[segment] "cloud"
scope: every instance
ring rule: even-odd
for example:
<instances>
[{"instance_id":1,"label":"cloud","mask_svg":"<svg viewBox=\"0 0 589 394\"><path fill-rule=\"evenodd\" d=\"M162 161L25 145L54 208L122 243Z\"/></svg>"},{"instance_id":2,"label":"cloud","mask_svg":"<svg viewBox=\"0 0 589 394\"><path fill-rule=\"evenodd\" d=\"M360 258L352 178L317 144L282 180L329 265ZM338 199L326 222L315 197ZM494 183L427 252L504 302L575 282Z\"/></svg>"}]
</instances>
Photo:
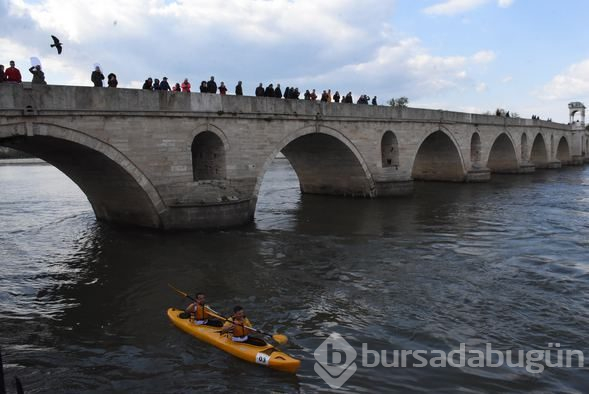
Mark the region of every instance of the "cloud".
<instances>
[{"instance_id":1,"label":"cloud","mask_svg":"<svg viewBox=\"0 0 589 394\"><path fill-rule=\"evenodd\" d=\"M14 7L20 14L28 14L44 29L56 29L71 41L84 42L97 38L97 33L102 37L130 36L138 38L146 34L153 35L154 28L162 26L166 36L174 35L182 39L183 45L199 40L207 41L224 32L229 36L241 42L260 45L280 43L284 40L309 40L329 42L341 48L345 43L369 39L366 24L380 13L389 13L392 8L375 0L369 0L361 5L351 0L343 0L337 3L308 0L253 0L245 2L241 0L212 1L202 0L185 1L145 0L103 0L100 7L89 6L88 1L70 0L52 0L38 1L14 0ZM351 16L358 18L352 21Z\"/></svg>"},{"instance_id":2,"label":"cloud","mask_svg":"<svg viewBox=\"0 0 589 394\"><path fill-rule=\"evenodd\" d=\"M494 52L490 50L485 50L477 52L473 55L473 59L475 63L483 64L484 63L488 63L492 62L495 58L496 56Z\"/></svg>"},{"instance_id":3,"label":"cloud","mask_svg":"<svg viewBox=\"0 0 589 394\"><path fill-rule=\"evenodd\" d=\"M455 90L460 91L471 89L475 83L470 76L469 69L474 68L482 61L490 58L488 51L480 51L471 56L434 56L423 47L419 39L415 37L411 37L382 45L375 53L372 58L364 62L353 64L348 64L321 74L304 76L298 82L319 86L344 86L349 85L349 81L359 81L360 91L353 92L359 94L373 92L378 93L379 97L406 96L416 100L422 97L429 97Z\"/></svg>"},{"instance_id":4,"label":"cloud","mask_svg":"<svg viewBox=\"0 0 589 394\"><path fill-rule=\"evenodd\" d=\"M40 57L55 56L54 51L46 45L50 34L56 34L64 43L63 58L88 72L94 62L100 62L105 70L117 73L121 87L129 86L134 81L166 74L173 81L188 77L199 81L213 74L220 80L242 79L245 85L256 86L258 82L287 78L306 73L312 68L319 70L329 69L344 61L362 61L378 48L387 30L387 23L393 11L392 3L370 0L361 3L351 0L342 0L337 2L317 2L313 0L253 0L246 2L240 0L212 1L129 0L122 2L115 0L104 0L98 8L93 2L74 0L12 0L8 4L11 16L0 17L0 21L27 21L27 31L15 35L9 29L0 36L20 42L34 43L44 51L34 53Z\"/></svg>"},{"instance_id":5,"label":"cloud","mask_svg":"<svg viewBox=\"0 0 589 394\"><path fill-rule=\"evenodd\" d=\"M486 83L482 82L481 82L476 85L475 89L478 93L482 93L487 91L488 87Z\"/></svg>"},{"instance_id":6,"label":"cloud","mask_svg":"<svg viewBox=\"0 0 589 394\"><path fill-rule=\"evenodd\" d=\"M6 67L8 67L7 63L11 60L16 59L28 59L29 55L34 51L30 48L28 48L20 43L0 37L0 46L2 49L4 55L2 61Z\"/></svg>"},{"instance_id":7,"label":"cloud","mask_svg":"<svg viewBox=\"0 0 589 394\"><path fill-rule=\"evenodd\" d=\"M422 11L425 13L431 15L443 15L450 16L465 13L475 9L489 2L489 0L446 0L446 1L427 7ZM502 8L507 8L511 6L514 0L498 0L497 5Z\"/></svg>"},{"instance_id":8,"label":"cloud","mask_svg":"<svg viewBox=\"0 0 589 394\"><path fill-rule=\"evenodd\" d=\"M453 15L466 12L476 8L486 3L488 0L447 0L447 1L430 6L424 9L423 12L430 15Z\"/></svg>"},{"instance_id":9,"label":"cloud","mask_svg":"<svg viewBox=\"0 0 589 394\"><path fill-rule=\"evenodd\" d=\"M508 83L512 81L513 79L513 77L511 76L506 76L500 81L503 83Z\"/></svg>"},{"instance_id":10,"label":"cloud","mask_svg":"<svg viewBox=\"0 0 589 394\"><path fill-rule=\"evenodd\" d=\"M477 83L471 76L480 73L480 65L494 61L495 53L490 50L481 50L472 54L435 54L425 47L418 38L400 34L389 24L393 17L393 3L379 0L324 2L312 0L227 0L222 2L207 0L104 0L98 8L91 1L68 0L0 0L0 22L8 23L13 27L0 34L0 47L22 64L32 55L41 58L48 83L91 86L90 75L95 62L100 63L104 72L117 74L120 87L139 88L147 77L160 78L165 75L174 83L188 78L194 86L213 75L232 89L237 80L243 80L246 94L251 94L258 83L279 83L283 86L297 86L303 90L309 88L353 91L354 95L364 93L384 98L406 96L416 100L421 97L440 96L453 91L472 92ZM64 44L63 54L58 56L50 46L50 34L58 35Z\"/></svg>"},{"instance_id":11,"label":"cloud","mask_svg":"<svg viewBox=\"0 0 589 394\"><path fill-rule=\"evenodd\" d=\"M550 100L565 99L576 100L581 97L589 95L589 58L581 62L571 65L563 72L553 77L552 80L541 88L537 95L539 97L546 100Z\"/></svg>"}]
</instances>

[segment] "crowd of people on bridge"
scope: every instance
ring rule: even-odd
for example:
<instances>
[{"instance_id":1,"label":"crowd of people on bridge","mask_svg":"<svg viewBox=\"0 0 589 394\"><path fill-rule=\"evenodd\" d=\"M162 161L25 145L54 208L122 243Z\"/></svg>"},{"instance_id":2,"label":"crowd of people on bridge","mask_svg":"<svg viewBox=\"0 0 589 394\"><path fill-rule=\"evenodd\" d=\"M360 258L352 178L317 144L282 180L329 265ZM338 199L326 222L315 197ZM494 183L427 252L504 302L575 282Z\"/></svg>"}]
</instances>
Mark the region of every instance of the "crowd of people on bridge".
<instances>
[{"instance_id":1,"label":"crowd of people on bridge","mask_svg":"<svg viewBox=\"0 0 589 394\"><path fill-rule=\"evenodd\" d=\"M300 99L301 94L298 87L286 87L283 92L279 82L275 86L270 82L265 88L262 82L254 90L255 97L260 97L292 99L296 100ZM187 77L181 82L171 85L165 75L162 79L147 77L141 89L155 91L165 91L191 93L191 85ZM316 89L306 89L303 95L303 100L315 101L319 100L328 103L354 103L351 91L343 97L337 90L333 95L331 89L323 90L320 97L317 94ZM11 59L9 68L4 69L4 65L0 64L0 83L22 83L22 76L19 69L15 67L15 62ZM228 89L223 80L218 87L213 75L208 81L202 80L199 87L199 93L227 95ZM105 78L100 66L96 65L91 74L91 81L95 87L104 87ZM40 65L29 68L33 84L46 84L44 73ZM372 99L363 93L357 100L356 104L367 104L378 105L376 95ZM117 88L118 84L116 74L110 72L106 79L106 85L110 88ZM239 97L244 95L243 82L239 80L234 89L234 94ZM509 111L503 113L498 109L495 115L510 117ZM533 115L532 120L538 120L539 116Z\"/></svg>"},{"instance_id":2,"label":"crowd of people on bridge","mask_svg":"<svg viewBox=\"0 0 589 394\"><path fill-rule=\"evenodd\" d=\"M20 70L16 68L14 60L10 60L9 67L5 69L4 65L0 64L0 83L22 83L22 76ZM45 77L44 73L40 65L36 65L29 68L29 71L32 75L32 84L46 84Z\"/></svg>"},{"instance_id":3,"label":"crowd of people on bridge","mask_svg":"<svg viewBox=\"0 0 589 394\"><path fill-rule=\"evenodd\" d=\"M301 93L298 87L286 87L283 92L279 83L275 85L271 83L264 87L263 83L259 83L254 92L255 97L263 97L300 100ZM148 77L142 85L142 89L154 91L165 91L190 93L192 87L187 77L182 83L178 82L172 85L168 82L168 78L164 76L162 79ZM306 89L303 95L303 100L316 101L326 102L345 103L354 103L351 91L342 97L337 90L333 95L331 89L323 90L319 98L315 89ZM218 86L213 75L208 81L202 80L198 88L200 93L227 95L229 90L223 81ZM0 65L0 82L22 83L22 76L20 72L15 66L15 62L11 60L10 67L5 70L3 65ZM99 65L96 65L91 74L90 79L94 87L105 87L105 77ZM44 73L39 64L30 68L33 84L46 84ZM118 82L116 74L110 72L106 78L106 86L110 88L117 88ZM370 104L377 105L377 99L375 95L370 102L370 96L363 94L357 100L357 104ZM243 82L239 80L234 89L234 94L238 96L244 96Z\"/></svg>"},{"instance_id":4,"label":"crowd of people on bridge","mask_svg":"<svg viewBox=\"0 0 589 394\"><path fill-rule=\"evenodd\" d=\"M533 120L541 120L541 118L540 117L536 115L532 115L531 118ZM551 122L552 122L552 119L551 118L547 118L546 121Z\"/></svg>"},{"instance_id":5,"label":"crowd of people on bridge","mask_svg":"<svg viewBox=\"0 0 589 394\"><path fill-rule=\"evenodd\" d=\"M254 92L254 96L284 99L300 99L301 94L298 87L286 87L283 92L279 83L275 85L271 83L264 87L263 83L259 83ZM191 92L191 85L187 77L182 83L175 83L172 87L168 82L168 78L163 76L162 81L148 77L143 84L142 89L156 91L160 90L176 92ZM348 92L343 98L337 90L333 95L331 89L324 90L319 98L315 89L309 90L307 89L303 95L303 100L317 101L318 97L321 102L349 103L353 103L352 93ZM223 80L218 86L213 75L208 81L202 80L198 88L200 93L227 95L229 90ZM377 99L375 95L370 102L370 96L362 94L357 101L358 104L370 104L377 105ZM234 95L239 96L244 96L243 81L238 81L234 89ZM95 82L95 86L102 86L102 83L96 84ZM94 82L94 77L91 78Z\"/></svg>"}]
</instances>

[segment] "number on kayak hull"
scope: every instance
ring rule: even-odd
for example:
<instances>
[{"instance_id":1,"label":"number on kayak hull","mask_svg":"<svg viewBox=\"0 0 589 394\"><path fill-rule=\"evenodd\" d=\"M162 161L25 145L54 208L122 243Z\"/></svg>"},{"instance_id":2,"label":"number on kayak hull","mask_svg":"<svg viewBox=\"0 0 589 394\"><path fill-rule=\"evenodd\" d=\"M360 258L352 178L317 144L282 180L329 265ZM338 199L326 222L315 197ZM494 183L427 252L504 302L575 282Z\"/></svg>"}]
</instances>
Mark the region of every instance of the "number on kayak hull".
<instances>
[{"instance_id":1,"label":"number on kayak hull","mask_svg":"<svg viewBox=\"0 0 589 394\"><path fill-rule=\"evenodd\" d=\"M269 365L270 357L270 356L264 353L257 353L256 358L256 363L267 366Z\"/></svg>"}]
</instances>

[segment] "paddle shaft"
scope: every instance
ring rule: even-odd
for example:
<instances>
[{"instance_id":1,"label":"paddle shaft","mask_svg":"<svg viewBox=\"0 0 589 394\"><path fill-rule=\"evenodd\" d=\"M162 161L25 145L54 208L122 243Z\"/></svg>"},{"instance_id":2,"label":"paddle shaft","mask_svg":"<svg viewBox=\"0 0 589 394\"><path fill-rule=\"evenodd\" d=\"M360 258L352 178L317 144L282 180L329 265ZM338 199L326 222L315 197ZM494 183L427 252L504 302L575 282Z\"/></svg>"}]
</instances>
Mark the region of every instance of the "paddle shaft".
<instances>
[{"instance_id":1,"label":"paddle shaft","mask_svg":"<svg viewBox=\"0 0 589 394\"><path fill-rule=\"evenodd\" d=\"M233 321L229 319L224 317L217 312L212 309L208 306L204 306L212 313L217 316L215 317L221 318L235 325L243 327L255 332L266 336L272 337L275 335L268 333L264 332L258 329L248 326L240 324L238 324Z\"/></svg>"}]
</instances>

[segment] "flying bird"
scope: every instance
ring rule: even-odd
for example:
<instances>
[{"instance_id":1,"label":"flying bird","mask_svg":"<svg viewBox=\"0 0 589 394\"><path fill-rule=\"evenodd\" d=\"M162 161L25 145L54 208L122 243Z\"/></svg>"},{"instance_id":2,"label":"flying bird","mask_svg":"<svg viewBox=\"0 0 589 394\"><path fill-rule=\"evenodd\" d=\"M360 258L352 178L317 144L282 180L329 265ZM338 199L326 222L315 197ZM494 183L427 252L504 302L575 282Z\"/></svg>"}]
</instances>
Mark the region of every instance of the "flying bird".
<instances>
[{"instance_id":1,"label":"flying bird","mask_svg":"<svg viewBox=\"0 0 589 394\"><path fill-rule=\"evenodd\" d=\"M54 44L49 45L52 47L55 47L57 50L58 54L61 54L62 52L62 44L57 37L56 37L52 35L50 36L52 37Z\"/></svg>"}]
</instances>

